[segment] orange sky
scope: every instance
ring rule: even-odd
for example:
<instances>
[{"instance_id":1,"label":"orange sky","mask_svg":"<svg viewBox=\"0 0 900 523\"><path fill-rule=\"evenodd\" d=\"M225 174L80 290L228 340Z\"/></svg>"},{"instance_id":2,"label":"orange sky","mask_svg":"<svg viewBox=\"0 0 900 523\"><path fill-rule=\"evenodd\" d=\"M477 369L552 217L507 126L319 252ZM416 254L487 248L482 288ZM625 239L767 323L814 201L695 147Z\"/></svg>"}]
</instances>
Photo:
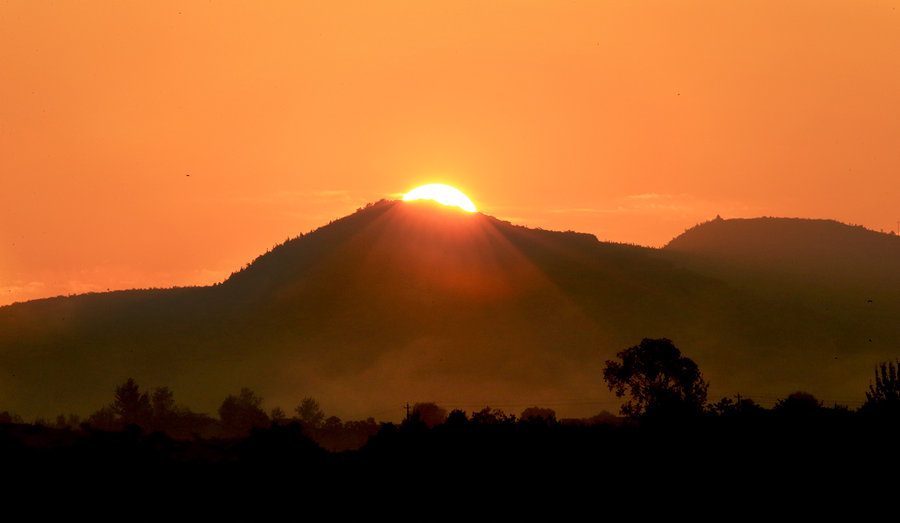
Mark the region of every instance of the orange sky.
<instances>
[{"instance_id":1,"label":"orange sky","mask_svg":"<svg viewBox=\"0 0 900 523\"><path fill-rule=\"evenodd\" d=\"M445 182L463 190L486 213L524 225L592 232L601 239L659 246L693 224L715 217L792 216L835 219L883 230L896 229L900 214L900 1L618 2L189 2L37 1L0 1L0 303L93 290L211 283L220 280L273 245L384 197L394 197L422 183Z\"/></svg>"}]
</instances>

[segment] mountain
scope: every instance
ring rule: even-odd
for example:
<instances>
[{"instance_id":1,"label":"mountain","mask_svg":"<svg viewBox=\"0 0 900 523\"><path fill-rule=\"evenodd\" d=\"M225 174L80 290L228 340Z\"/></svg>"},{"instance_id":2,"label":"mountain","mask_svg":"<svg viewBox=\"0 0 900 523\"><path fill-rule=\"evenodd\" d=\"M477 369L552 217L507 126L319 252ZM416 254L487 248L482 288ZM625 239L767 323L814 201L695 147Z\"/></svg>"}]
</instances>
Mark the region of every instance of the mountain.
<instances>
[{"instance_id":1,"label":"mountain","mask_svg":"<svg viewBox=\"0 0 900 523\"><path fill-rule=\"evenodd\" d=\"M667 244L665 250L692 254L704 258L708 264L730 269L768 271L783 276L824 280L833 285L874 283L900 285L900 237L868 230L860 226L851 226L834 221L790 218L722 219L718 216L715 220L693 227Z\"/></svg>"},{"instance_id":2,"label":"mountain","mask_svg":"<svg viewBox=\"0 0 900 523\"><path fill-rule=\"evenodd\" d=\"M601 242L592 235L524 228L478 213L467 213L431 203L382 201L278 246L220 284L208 287L121 291L45 299L0 307L0 409L27 415L54 416L61 412L89 413L110 401L114 387L130 376L146 387L168 385L179 402L213 414L225 396L247 386L288 412L308 394L317 398L327 413L347 418L399 419L404 402L428 401L472 411L488 405L515 412L534 404L555 408L561 416L588 416L619 405L602 380L602 363L645 337L668 337L698 364L711 384L710 396L739 393L765 401L804 389L825 398L861 399L875 363L895 357L900 301L896 287L852 279L832 288L815 278L788 278L796 271L782 260L810 259L810 252L784 242L785 259L746 246L779 237L720 231L718 222L703 224L659 249ZM853 274L852 259L834 269ZM853 229L851 238L871 233Z\"/></svg>"}]
</instances>

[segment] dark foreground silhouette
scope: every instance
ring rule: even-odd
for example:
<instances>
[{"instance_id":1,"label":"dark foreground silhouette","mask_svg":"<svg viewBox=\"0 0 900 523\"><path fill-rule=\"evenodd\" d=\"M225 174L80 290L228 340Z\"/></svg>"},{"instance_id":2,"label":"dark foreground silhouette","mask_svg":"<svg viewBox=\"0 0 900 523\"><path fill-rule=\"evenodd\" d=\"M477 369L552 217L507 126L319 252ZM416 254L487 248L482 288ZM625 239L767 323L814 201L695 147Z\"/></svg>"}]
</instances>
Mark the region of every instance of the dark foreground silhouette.
<instances>
[{"instance_id":1,"label":"dark foreground silhouette","mask_svg":"<svg viewBox=\"0 0 900 523\"><path fill-rule=\"evenodd\" d=\"M145 393L130 379L115 389L113 402L79 425L66 425L69 418L61 416L56 427L25 423L6 412L0 413L0 457L6 477L15 480L5 492L10 500L27 495L79 503L100 495L106 511L100 516L122 513L142 520L152 514L168 517L186 505L233 520L240 510L260 515L289 501L304 515L329 507L345 520L371 516L375 507L400 497L407 512L393 513L394 519L430 520L450 517L532 515L600 503L604 515L657 512L694 514L703 509L751 510L772 504L822 508L843 500L890 495L897 487L894 471L900 463L900 379L894 362L881 363L860 410L825 406L810 393L796 392L767 409L746 398L724 398L711 405L705 401L706 384L695 364L666 339L648 339L617 354L621 361L608 361L604 380L626 399L622 419L607 413L586 419L557 420L554 410L532 406L517 416L487 407L477 412L447 411L432 403L417 403L403 423L345 422L324 415L314 398L303 398L291 419L277 408L267 415L260 407L262 400L247 388L223 400L218 420L175 405L172 392L164 388ZM91 424L108 423L104 430Z\"/></svg>"},{"instance_id":2,"label":"dark foreground silhouette","mask_svg":"<svg viewBox=\"0 0 900 523\"><path fill-rule=\"evenodd\" d=\"M327 499L360 500L398 496L422 500L422 496L499 496L498 492L516 492L525 499L597 499L615 500L616 506L649 498L656 500L726 500L735 495L800 496L837 489L844 493L893 485L891 477L879 480L881 470L894 470L899 461L900 416L896 410L858 411L821 407L815 399L797 394L766 410L747 400L721 403L701 415L676 420L646 419L617 426L608 423L592 425L535 418L523 421L489 409L468 416L459 410L451 412L446 421L431 428L416 417L399 425L385 424L357 451L328 452L310 439L300 422L252 429L247 437L176 440L160 432L147 434L134 425L113 433L89 428L61 429L22 424L0 425L0 458L9 477L22 479L16 488L40 486L42 493L100 493L117 501L158 499L161 504L183 500L223 509L222 503L254 503L285 498L309 504Z\"/></svg>"}]
</instances>

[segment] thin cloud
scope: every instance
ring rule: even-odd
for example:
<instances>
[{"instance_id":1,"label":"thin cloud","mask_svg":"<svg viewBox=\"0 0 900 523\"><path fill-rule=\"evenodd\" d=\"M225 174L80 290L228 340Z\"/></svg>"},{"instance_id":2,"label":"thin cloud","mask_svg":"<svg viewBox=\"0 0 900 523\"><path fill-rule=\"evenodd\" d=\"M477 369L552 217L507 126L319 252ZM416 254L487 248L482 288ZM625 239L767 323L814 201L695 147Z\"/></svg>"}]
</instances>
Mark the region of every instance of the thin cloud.
<instances>
[{"instance_id":1,"label":"thin cloud","mask_svg":"<svg viewBox=\"0 0 900 523\"><path fill-rule=\"evenodd\" d=\"M594 208L572 208L552 209L547 212L556 214L585 213L597 213L608 214L622 212L626 210L622 206L614 209Z\"/></svg>"},{"instance_id":2,"label":"thin cloud","mask_svg":"<svg viewBox=\"0 0 900 523\"><path fill-rule=\"evenodd\" d=\"M666 199L673 198L676 196L669 194L649 193L640 194L630 195L626 198L633 199L645 200L650 199Z\"/></svg>"}]
</instances>

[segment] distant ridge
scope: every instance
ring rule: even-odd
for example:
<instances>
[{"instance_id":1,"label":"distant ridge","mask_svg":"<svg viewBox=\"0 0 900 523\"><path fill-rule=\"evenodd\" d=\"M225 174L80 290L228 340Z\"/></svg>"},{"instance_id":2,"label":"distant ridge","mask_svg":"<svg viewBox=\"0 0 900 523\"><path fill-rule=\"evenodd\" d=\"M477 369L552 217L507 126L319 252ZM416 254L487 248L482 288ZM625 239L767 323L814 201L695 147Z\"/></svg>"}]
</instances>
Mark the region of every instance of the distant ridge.
<instances>
[{"instance_id":1,"label":"distant ridge","mask_svg":"<svg viewBox=\"0 0 900 523\"><path fill-rule=\"evenodd\" d=\"M663 249L669 251L699 255L708 259L733 263L735 267L768 269L783 273L831 278L841 281L853 280L895 282L900 281L900 237L830 220L790 218L721 219L717 219L697 225L670 241Z\"/></svg>"}]
</instances>

